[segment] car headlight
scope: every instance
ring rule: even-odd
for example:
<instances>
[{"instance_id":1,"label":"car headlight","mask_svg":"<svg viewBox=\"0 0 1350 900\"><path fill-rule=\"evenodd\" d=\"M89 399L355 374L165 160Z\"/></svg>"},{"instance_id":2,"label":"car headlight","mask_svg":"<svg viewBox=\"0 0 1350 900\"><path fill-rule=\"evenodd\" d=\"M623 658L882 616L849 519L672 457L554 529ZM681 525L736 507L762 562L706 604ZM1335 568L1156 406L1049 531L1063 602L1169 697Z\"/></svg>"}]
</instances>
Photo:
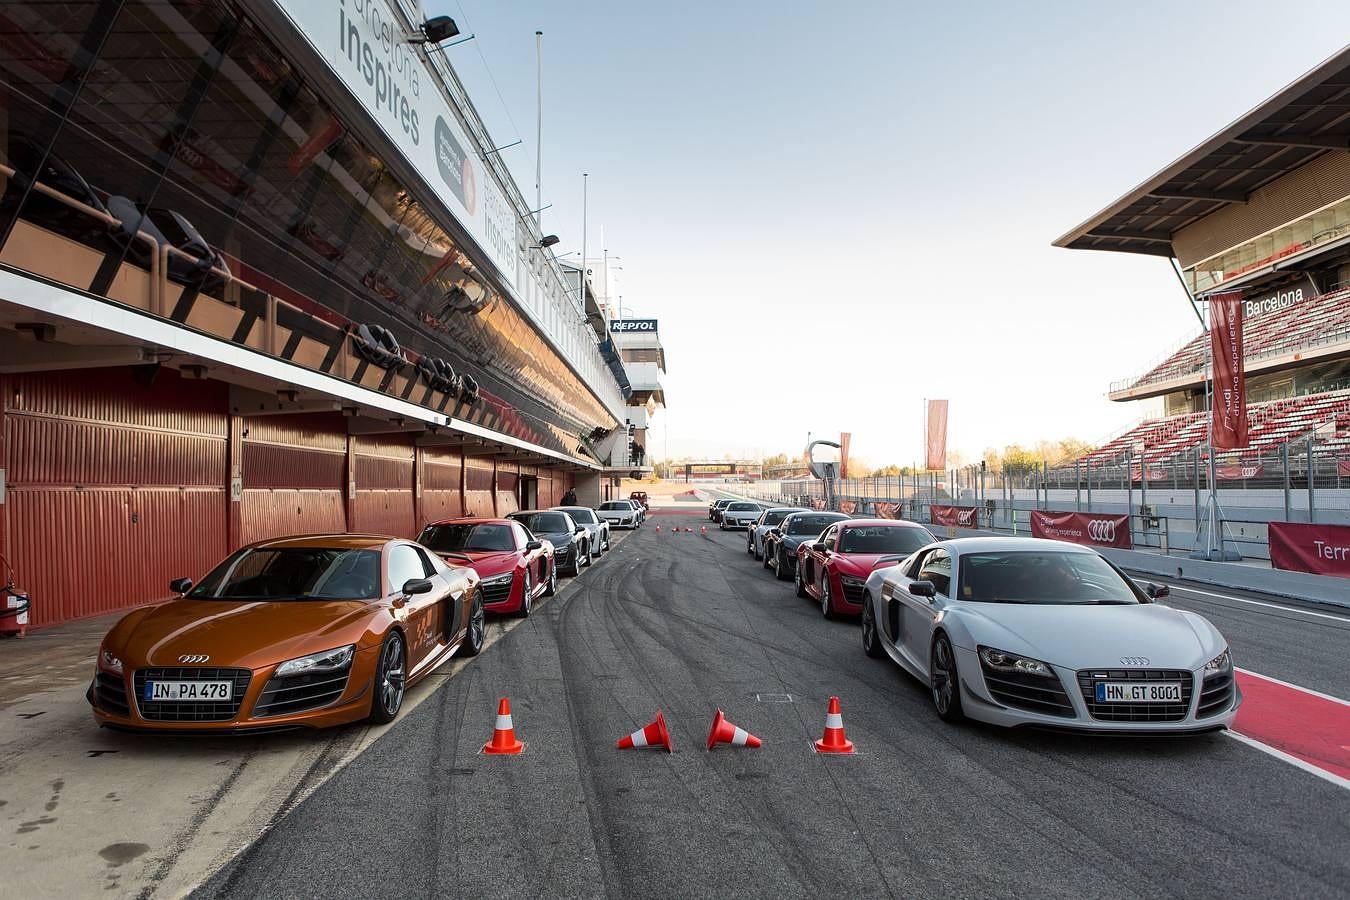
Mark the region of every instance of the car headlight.
<instances>
[{"instance_id":1,"label":"car headlight","mask_svg":"<svg viewBox=\"0 0 1350 900\"><path fill-rule=\"evenodd\" d=\"M847 586L860 588L865 585L865 579L852 576L846 576L840 575L841 584Z\"/></svg>"},{"instance_id":2,"label":"car headlight","mask_svg":"<svg viewBox=\"0 0 1350 900\"><path fill-rule=\"evenodd\" d=\"M1054 672L1047 663L1035 659L1024 657L993 648L980 646L977 651L984 665L997 671L1012 672L1050 677L1054 677Z\"/></svg>"},{"instance_id":3,"label":"car headlight","mask_svg":"<svg viewBox=\"0 0 1350 900\"><path fill-rule=\"evenodd\" d=\"M1232 662L1230 650L1226 648L1221 654L1210 661L1205 665L1204 670L1205 675L1224 673L1232 670Z\"/></svg>"},{"instance_id":4,"label":"car headlight","mask_svg":"<svg viewBox=\"0 0 1350 900\"><path fill-rule=\"evenodd\" d=\"M508 572L480 580L480 586L493 586L511 582L514 578L515 572Z\"/></svg>"},{"instance_id":5,"label":"car headlight","mask_svg":"<svg viewBox=\"0 0 1350 900\"><path fill-rule=\"evenodd\" d=\"M277 678L313 672L340 670L350 665L354 652L354 645L347 646L317 653L284 662L278 666L274 674Z\"/></svg>"},{"instance_id":6,"label":"car headlight","mask_svg":"<svg viewBox=\"0 0 1350 900\"><path fill-rule=\"evenodd\" d=\"M102 670L118 674L123 674L123 662L109 651L105 650L101 650L98 657L98 668Z\"/></svg>"}]
</instances>

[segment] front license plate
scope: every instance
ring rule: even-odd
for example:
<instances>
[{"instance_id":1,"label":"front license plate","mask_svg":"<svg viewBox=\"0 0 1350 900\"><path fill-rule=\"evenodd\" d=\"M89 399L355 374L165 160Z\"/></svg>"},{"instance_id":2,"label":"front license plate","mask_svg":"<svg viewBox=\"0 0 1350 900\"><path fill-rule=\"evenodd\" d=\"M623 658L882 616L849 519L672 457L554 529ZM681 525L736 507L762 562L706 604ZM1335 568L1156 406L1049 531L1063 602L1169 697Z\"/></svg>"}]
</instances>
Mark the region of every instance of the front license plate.
<instances>
[{"instance_id":1,"label":"front license plate","mask_svg":"<svg viewBox=\"0 0 1350 900\"><path fill-rule=\"evenodd\" d=\"M231 681L146 681L143 698L146 701L228 701L232 699L232 689L233 685Z\"/></svg>"},{"instance_id":2,"label":"front license plate","mask_svg":"<svg viewBox=\"0 0 1350 900\"><path fill-rule=\"evenodd\" d=\"M1181 683L1177 682L1164 683L1158 682L1099 682L1095 685L1097 702L1114 703L1182 703Z\"/></svg>"}]
</instances>

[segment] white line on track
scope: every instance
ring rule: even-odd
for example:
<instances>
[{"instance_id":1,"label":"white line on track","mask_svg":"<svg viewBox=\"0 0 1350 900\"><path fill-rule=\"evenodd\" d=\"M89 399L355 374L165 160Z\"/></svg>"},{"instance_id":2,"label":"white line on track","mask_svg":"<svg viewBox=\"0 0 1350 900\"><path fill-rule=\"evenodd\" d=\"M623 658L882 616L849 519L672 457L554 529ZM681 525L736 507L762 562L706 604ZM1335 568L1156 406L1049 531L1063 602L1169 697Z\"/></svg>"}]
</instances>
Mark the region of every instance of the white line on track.
<instances>
[{"instance_id":1,"label":"white line on track","mask_svg":"<svg viewBox=\"0 0 1350 900\"><path fill-rule=\"evenodd\" d=\"M1242 734L1231 730L1223 732L1229 737L1239 741L1264 753L1320 778L1334 785L1346 790L1350 790L1350 780L1320 768L1304 760Z\"/></svg>"},{"instance_id":2,"label":"white line on track","mask_svg":"<svg viewBox=\"0 0 1350 900\"><path fill-rule=\"evenodd\" d=\"M1350 625L1350 618L1341 616L1307 610L1291 606L1254 600L1187 587L1172 585L1173 589L1181 592L1212 597L1252 605L1271 608L1307 616L1328 619Z\"/></svg>"},{"instance_id":3,"label":"white line on track","mask_svg":"<svg viewBox=\"0 0 1350 900\"><path fill-rule=\"evenodd\" d=\"M1350 706L1350 701L1272 677L1239 667L1235 667L1237 671L1249 676L1280 685L1286 688L1346 706Z\"/></svg>"}]
</instances>

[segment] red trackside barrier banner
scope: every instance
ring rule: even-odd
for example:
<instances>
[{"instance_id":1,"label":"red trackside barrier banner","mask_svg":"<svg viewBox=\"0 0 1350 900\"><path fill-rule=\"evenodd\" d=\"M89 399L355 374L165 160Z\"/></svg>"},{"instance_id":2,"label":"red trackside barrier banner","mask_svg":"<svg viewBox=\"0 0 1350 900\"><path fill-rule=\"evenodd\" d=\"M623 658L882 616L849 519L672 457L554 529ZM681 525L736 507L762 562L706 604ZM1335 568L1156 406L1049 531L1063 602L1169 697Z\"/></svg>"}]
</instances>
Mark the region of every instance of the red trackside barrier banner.
<instances>
[{"instance_id":1,"label":"red trackside barrier banner","mask_svg":"<svg viewBox=\"0 0 1350 900\"><path fill-rule=\"evenodd\" d=\"M978 528L979 512L978 507L964 507L931 505L930 510L930 519L933 524L969 528Z\"/></svg>"},{"instance_id":2,"label":"red trackside barrier banner","mask_svg":"<svg viewBox=\"0 0 1350 900\"><path fill-rule=\"evenodd\" d=\"M1220 467L1216 468L1216 479L1232 481L1263 477L1265 473L1265 465L1257 464L1240 464Z\"/></svg>"},{"instance_id":3,"label":"red trackside barrier banner","mask_svg":"<svg viewBox=\"0 0 1350 900\"><path fill-rule=\"evenodd\" d=\"M1273 567L1284 570L1350 578L1350 526L1277 522L1270 522L1268 527L1270 556Z\"/></svg>"},{"instance_id":4,"label":"red trackside barrier banner","mask_svg":"<svg viewBox=\"0 0 1350 900\"><path fill-rule=\"evenodd\" d=\"M1034 537L1066 541L1091 546L1111 547L1121 549L1133 549L1128 516L1124 515L1031 511L1031 530Z\"/></svg>"},{"instance_id":5,"label":"red trackside barrier banner","mask_svg":"<svg viewBox=\"0 0 1350 900\"><path fill-rule=\"evenodd\" d=\"M857 509L857 501L845 500L839 502L839 511L847 515L853 515Z\"/></svg>"},{"instance_id":6,"label":"red trackside barrier banner","mask_svg":"<svg viewBox=\"0 0 1350 900\"><path fill-rule=\"evenodd\" d=\"M1212 408L1212 444L1215 449L1240 449L1249 446L1245 385L1243 333L1243 300L1240 292L1225 292L1209 297L1214 393Z\"/></svg>"},{"instance_id":7,"label":"red trackside barrier banner","mask_svg":"<svg viewBox=\"0 0 1350 900\"><path fill-rule=\"evenodd\" d=\"M1350 477L1350 459L1342 459L1337 461L1337 472L1339 477Z\"/></svg>"},{"instance_id":8,"label":"red trackside barrier banner","mask_svg":"<svg viewBox=\"0 0 1350 900\"><path fill-rule=\"evenodd\" d=\"M891 502L874 502L875 514L878 518L895 519L899 517L900 504Z\"/></svg>"}]
</instances>

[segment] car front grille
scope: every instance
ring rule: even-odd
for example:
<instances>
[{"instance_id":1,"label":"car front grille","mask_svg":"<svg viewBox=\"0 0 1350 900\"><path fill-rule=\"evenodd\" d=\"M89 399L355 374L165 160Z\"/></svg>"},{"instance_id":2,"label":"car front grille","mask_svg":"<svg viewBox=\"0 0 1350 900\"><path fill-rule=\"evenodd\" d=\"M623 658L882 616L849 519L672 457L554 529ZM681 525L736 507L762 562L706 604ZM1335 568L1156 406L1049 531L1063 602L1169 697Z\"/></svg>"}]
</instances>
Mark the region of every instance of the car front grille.
<instances>
[{"instance_id":1,"label":"car front grille","mask_svg":"<svg viewBox=\"0 0 1350 900\"><path fill-rule=\"evenodd\" d=\"M251 673L248 669L189 667L177 668L138 669L132 676L139 714L148 721L186 722L214 722L227 721L237 716L251 679ZM232 699L228 701L147 701L143 699L147 680L201 680L210 681L233 680Z\"/></svg>"},{"instance_id":2,"label":"car front grille","mask_svg":"<svg viewBox=\"0 0 1350 900\"><path fill-rule=\"evenodd\" d=\"M514 579L492 584L480 583L484 604L494 604L508 600L513 586Z\"/></svg>"},{"instance_id":3,"label":"car front grille","mask_svg":"<svg viewBox=\"0 0 1350 900\"><path fill-rule=\"evenodd\" d=\"M841 583L844 599L848 602L854 604L862 604L865 587L865 581L843 578Z\"/></svg>"},{"instance_id":4,"label":"car front grille","mask_svg":"<svg viewBox=\"0 0 1350 900\"><path fill-rule=\"evenodd\" d=\"M1185 718L1190 707L1193 690L1193 674L1184 670L1157 670L1133 669L1123 670L1093 669L1078 671L1077 680L1085 703L1092 718L1102 721L1133 722L1176 722ZM1183 702L1177 703L1098 703L1095 698L1095 684L1101 681L1163 682L1180 682Z\"/></svg>"},{"instance_id":5,"label":"car front grille","mask_svg":"<svg viewBox=\"0 0 1350 900\"><path fill-rule=\"evenodd\" d=\"M96 678L95 697L97 707L107 712L123 715L129 715L129 708L123 676L108 672L99 671Z\"/></svg>"},{"instance_id":6,"label":"car front grille","mask_svg":"<svg viewBox=\"0 0 1350 900\"><path fill-rule=\"evenodd\" d=\"M1011 672L990 668L981 658L981 667L985 682L993 699L1006 706L1046 715L1073 718L1076 714L1069 697L1057 676L1046 676L1023 672Z\"/></svg>"},{"instance_id":7,"label":"car front grille","mask_svg":"<svg viewBox=\"0 0 1350 900\"><path fill-rule=\"evenodd\" d=\"M1220 713L1230 707L1234 697L1235 683L1233 673L1231 671L1206 677L1203 681L1196 714L1196 718L1204 718Z\"/></svg>"},{"instance_id":8,"label":"car front grille","mask_svg":"<svg viewBox=\"0 0 1350 900\"><path fill-rule=\"evenodd\" d=\"M350 665L346 670L339 672L329 671L270 678L254 707L254 716L262 717L291 714L310 710L325 706L337 700L345 690L349 679L350 669Z\"/></svg>"}]
</instances>

